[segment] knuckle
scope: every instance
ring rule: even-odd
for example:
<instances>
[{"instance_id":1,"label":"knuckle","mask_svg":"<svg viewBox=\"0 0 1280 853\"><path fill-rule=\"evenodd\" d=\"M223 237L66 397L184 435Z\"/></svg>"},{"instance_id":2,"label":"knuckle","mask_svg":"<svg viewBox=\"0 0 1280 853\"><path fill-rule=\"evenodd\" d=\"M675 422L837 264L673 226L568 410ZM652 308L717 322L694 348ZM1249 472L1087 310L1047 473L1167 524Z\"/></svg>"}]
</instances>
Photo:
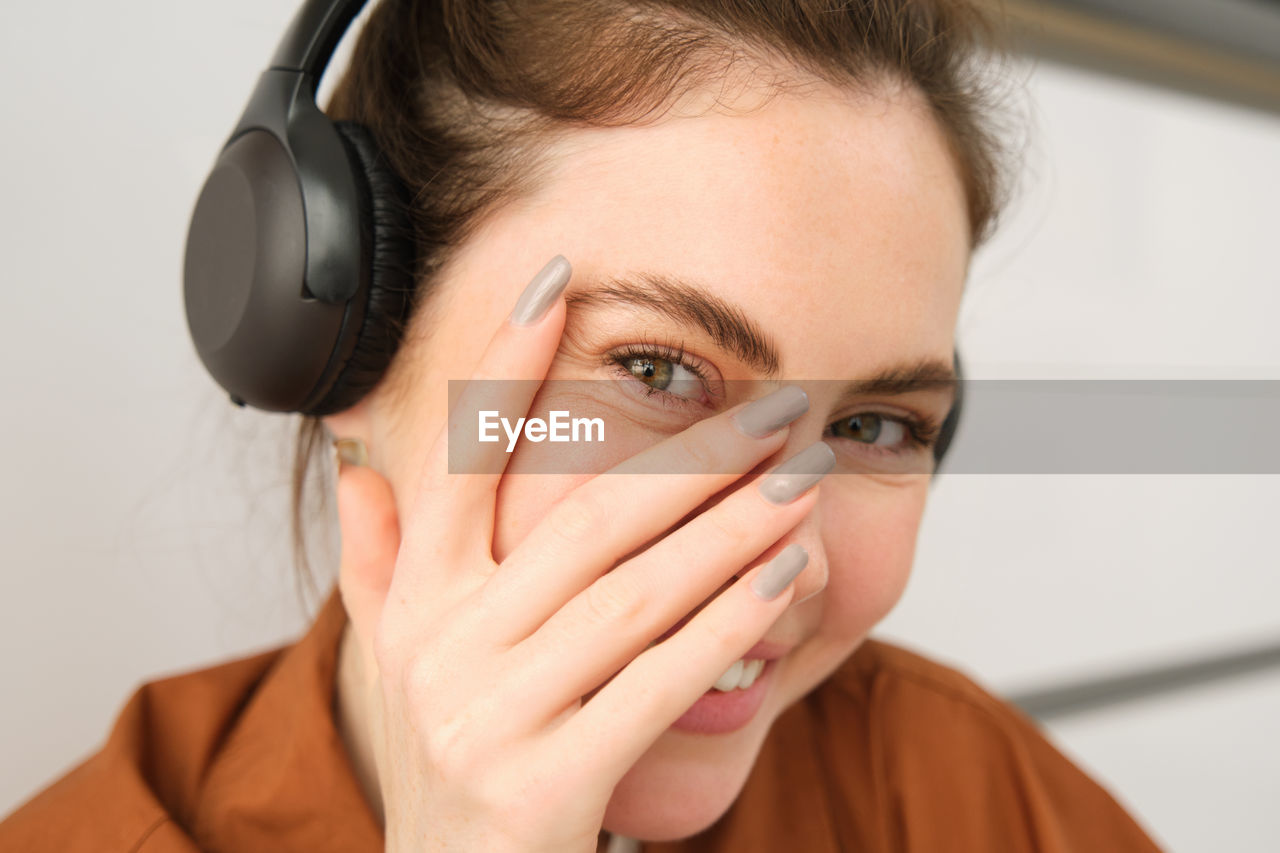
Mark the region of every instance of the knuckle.
<instances>
[{"instance_id":1,"label":"knuckle","mask_svg":"<svg viewBox=\"0 0 1280 853\"><path fill-rule=\"evenodd\" d=\"M743 626L734 621L713 618L715 614L708 612L708 616L713 617L706 620L700 631L702 645L707 648L712 649L717 657L726 657L736 655L737 651L744 643L744 635Z\"/></svg>"},{"instance_id":2,"label":"knuckle","mask_svg":"<svg viewBox=\"0 0 1280 853\"><path fill-rule=\"evenodd\" d=\"M643 609L643 599L631 582L624 580L624 576L615 572L600 578L585 590L583 603L589 618L596 624L604 626L631 622L637 619Z\"/></svg>"},{"instance_id":3,"label":"knuckle","mask_svg":"<svg viewBox=\"0 0 1280 853\"><path fill-rule=\"evenodd\" d=\"M703 430L687 430L683 437L681 445L685 461L691 470L707 473L713 473L718 471L719 454L716 442Z\"/></svg>"},{"instance_id":4,"label":"knuckle","mask_svg":"<svg viewBox=\"0 0 1280 853\"><path fill-rule=\"evenodd\" d=\"M701 519L702 530L699 536L714 541L712 548L718 551L730 546L738 544L750 536L752 532L738 515L728 511L728 507L720 506L705 513Z\"/></svg>"},{"instance_id":5,"label":"knuckle","mask_svg":"<svg viewBox=\"0 0 1280 853\"><path fill-rule=\"evenodd\" d=\"M434 657L420 651L409 658L399 671L400 685L411 705L417 707L422 702L438 692L436 685L440 683L438 663Z\"/></svg>"},{"instance_id":6,"label":"knuckle","mask_svg":"<svg viewBox=\"0 0 1280 853\"><path fill-rule=\"evenodd\" d=\"M486 736L487 727L472 702L442 703L438 681L432 692L424 692L428 679L420 679L411 690L416 698L410 700L408 710L415 728L420 728L422 743L433 767L453 780L472 780L485 774L493 754L490 738Z\"/></svg>"},{"instance_id":7,"label":"knuckle","mask_svg":"<svg viewBox=\"0 0 1280 853\"><path fill-rule=\"evenodd\" d=\"M551 528L558 538L572 544L578 544L591 541L598 536L608 522L608 511L599 497L589 492L575 495L561 503L556 509L550 519Z\"/></svg>"},{"instance_id":8,"label":"knuckle","mask_svg":"<svg viewBox=\"0 0 1280 853\"><path fill-rule=\"evenodd\" d=\"M477 742L472 733L472 728L463 717L456 716L433 725L427 735L427 750L434 768L447 781L461 786L465 779L469 787L484 780L492 780L492 774L484 772L483 760L477 749Z\"/></svg>"},{"instance_id":9,"label":"knuckle","mask_svg":"<svg viewBox=\"0 0 1280 853\"><path fill-rule=\"evenodd\" d=\"M423 714L429 709L439 709L443 698L456 696L460 673L470 666L470 659L451 637L437 634L416 636L398 657L399 665L394 675L404 698L410 707Z\"/></svg>"}]
</instances>

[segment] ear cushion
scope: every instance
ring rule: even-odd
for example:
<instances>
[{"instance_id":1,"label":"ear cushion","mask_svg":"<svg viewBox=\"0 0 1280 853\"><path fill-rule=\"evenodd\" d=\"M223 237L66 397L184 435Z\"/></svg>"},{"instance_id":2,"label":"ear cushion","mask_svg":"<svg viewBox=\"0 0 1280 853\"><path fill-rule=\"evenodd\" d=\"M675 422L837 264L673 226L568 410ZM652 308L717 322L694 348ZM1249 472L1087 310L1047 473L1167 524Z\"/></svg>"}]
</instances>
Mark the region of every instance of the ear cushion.
<instances>
[{"instance_id":1,"label":"ear cushion","mask_svg":"<svg viewBox=\"0 0 1280 853\"><path fill-rule=\"evenodd\" d=\"M353 346L349 341L338 342L339 352L351 346L350 353L328 392L304 413L310 415L324 415L342 411L354 405L376 386L390 364L399 346L413 307L415 294L416 238L410 215L409 196L403 184L391 171L368 130L355 122L339 121L334 124L353 164L360 201L363 254L371 262L366 303Z\"/></svg>"}]
</instances>

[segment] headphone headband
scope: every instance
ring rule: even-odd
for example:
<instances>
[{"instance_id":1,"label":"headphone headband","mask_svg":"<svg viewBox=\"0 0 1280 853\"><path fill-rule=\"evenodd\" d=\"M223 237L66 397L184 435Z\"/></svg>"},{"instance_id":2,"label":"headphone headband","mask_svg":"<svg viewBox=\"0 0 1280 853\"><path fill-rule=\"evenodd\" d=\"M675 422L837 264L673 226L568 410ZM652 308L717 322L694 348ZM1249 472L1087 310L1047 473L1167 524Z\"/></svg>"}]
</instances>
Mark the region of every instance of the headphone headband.
<instances>
[{"instance_id":1,"label":"headphone headband","mask_svg":"<svg viewBox=\"0 0 1280 853\"><path fill-rule=\"evenodd\" d=\"M277 48L269 66L273 69L298 71L310 76L317 81L330 60L339 41L367 0L307 0L295 15Z\"/></svg>"},{"instance_id":2,"label":"headphone headband","mask_svg":"<svg viewBox=\"0 0 1280 853\"><path fill-rule=\"evenodd\" d=\"M184 292L188 325L200 359L235 403L270 411L325 415L350 407L374 387L393 358L415 289L416 238L409 214L409 193L385 165L370 134L357 124L331 121L315 103L318 83L339 42L366 0L306 0L294 17L222 150L197 202L188 233L184 268ZM964 394L962 379L933 452L940 462L958 423Z\"/></svg>"}]
</instances>

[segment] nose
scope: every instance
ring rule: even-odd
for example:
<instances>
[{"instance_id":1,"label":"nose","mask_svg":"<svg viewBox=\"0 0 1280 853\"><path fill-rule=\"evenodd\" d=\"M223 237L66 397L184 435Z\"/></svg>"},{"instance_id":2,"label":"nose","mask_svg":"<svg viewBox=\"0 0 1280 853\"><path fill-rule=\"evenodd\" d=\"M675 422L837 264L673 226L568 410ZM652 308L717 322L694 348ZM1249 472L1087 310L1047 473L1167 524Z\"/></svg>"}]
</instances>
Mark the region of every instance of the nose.
<instances>
[{"instance_id":1,"label":"nose","mask_svg":"<svg viewBox=\"0 0 1280 853\"><path fill-rule=\"evenodd\" d=\"M803 569L793 582L795 592L790 606L794 606L816 595L826 588L829 576L828 561L821 534L821 521L824 502L820 493L819 498L811 511L793 528L762 555L762 562L766 562L791 544L799 544L807 553L808 559ZM809 447L821 438L822 425L806 414L791 424L791 434L783 446L757 466L756 472L765 473ZM825 477L816 485L820 492L829 478Z\"/></svg>"},{"instance_id":2,"label":"nose","mask_svg":"<svg viewBox=\"0 0 1280 853\"><path fill-rule=\"evenodd\" d=\"M829 562L821 534L822 524L823 501L821 493L817 502L799 523L767 549L751 565L761 565L767 563L792 544L798 544L804 549L808 557L806 564L793 582L795 593L790 606L794 606L822 592L827 586L829 575ZM741 578L751 567L746 567L735 576Z\"/></svg>"},{"instance_id":3,"label":"nose","mask_svg":"<svg viewBox=\"0 0 1280 853\"><path fill-rule=\"evenodd\" d=\"M819 500L815 506L796 527L776 543L776 548L779 552L792 544L798 544L805 549L808 559L803 569L793 582L796 589L790 606L794 606L818 594L826 588L829 577L829 568L827 556L820 533L821 529L820 516L823 501Z\"/></svg>"},{"instance_id":4,"label":"nose","mask_svg":"<svg viewBox=\"0 0 1280 853\"><path fill-rule=\"evenodd\" d=\"M821 511L821 501L801 522L762 554L756 561L735 575L735 579L739 579L755 566L766 564L792 544L799 544L809 556L804 567L794 580L795 594L789 606L794 606L822 592L827 586L829 574L827 555L819 534L820 526L814 516Z\"/></svg>"}]
</instances>

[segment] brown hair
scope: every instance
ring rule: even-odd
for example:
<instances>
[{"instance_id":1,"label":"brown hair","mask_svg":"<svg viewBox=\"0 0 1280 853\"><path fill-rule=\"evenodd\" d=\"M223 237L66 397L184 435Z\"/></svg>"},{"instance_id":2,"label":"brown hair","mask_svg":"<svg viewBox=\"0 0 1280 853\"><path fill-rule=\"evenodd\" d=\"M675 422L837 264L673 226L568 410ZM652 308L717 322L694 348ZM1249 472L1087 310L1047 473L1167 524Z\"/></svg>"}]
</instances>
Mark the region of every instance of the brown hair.
<instances>
[{"instance_id":1,"label":"brown hair","mask_svg":"<svg viewBox=\"0 0 1280 853\"><path fill-rule=\"evenodd\" d=\"M635 125L658 119L686 93L721 85L736 72L766 73L773 95L816 81L869 93L897 85L915 86L926 98L955 160L967 197L972 244L975 248L988 238L1007 193L1005 153L995 119L999 106L993 70L1005 56L999 29L982 7L998 0L382 0L371 12L326 111L332 118L354 120L369 128L390 167L410 189L417 255L415 319L454 248L463 244L488 213L536 189L554 136L578 127ZM327 452L327 431L319 418L304 418L298 430L293 479L293 533L299 573L315 588L307 563L302 507L307 473L317 452Z\"/></svg>"}]
</instances>

